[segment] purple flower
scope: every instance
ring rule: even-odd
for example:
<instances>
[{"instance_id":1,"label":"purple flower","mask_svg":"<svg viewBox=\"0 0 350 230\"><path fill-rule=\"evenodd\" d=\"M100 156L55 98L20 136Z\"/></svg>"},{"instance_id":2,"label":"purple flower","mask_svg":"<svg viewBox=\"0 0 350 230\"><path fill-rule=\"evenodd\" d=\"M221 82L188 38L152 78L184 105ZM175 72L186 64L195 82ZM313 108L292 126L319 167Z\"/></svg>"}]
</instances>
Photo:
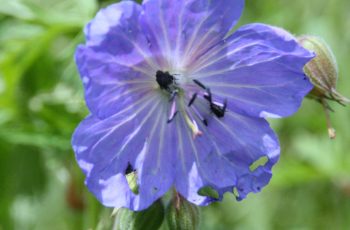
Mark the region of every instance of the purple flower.
<instances>
[{"instance_id":1,"label":"purple flower","mask_svg":"<svg viewBox=\"0 0 350 230\"><path fill-rule=\"evenodd\" d=\"M290 34L279 28L261 24L249 24L228 35L229 30L235 25L242 12L245 0L144 0L142 6L132 1L123 1L101 10L85 28L86 44L79 46L76 52L76 60L85 89L85 99L91 113L79 126L74 133L72 142L78 163L86 175L86 184L90 190L104 205L112 207L125 207L135 210L145 209L173 187L189 201L198 205L206 205L215 200L220 200L225 192L236 190L237 199L244 199L249 192L259 192L270 180L272 166L277 162L280 150L278 141L265 118L289 116L297 111L304 96L311 90L312 86L303 73L303 66L313 57L311 53L300 47ZM131 192L126 177L130 171L137 175L138 193ZM200 189L208 186L216 190L220 199L197 194ZM253 163L265 159L266 163L253 168Z\"/></svg>"}]
</instances>

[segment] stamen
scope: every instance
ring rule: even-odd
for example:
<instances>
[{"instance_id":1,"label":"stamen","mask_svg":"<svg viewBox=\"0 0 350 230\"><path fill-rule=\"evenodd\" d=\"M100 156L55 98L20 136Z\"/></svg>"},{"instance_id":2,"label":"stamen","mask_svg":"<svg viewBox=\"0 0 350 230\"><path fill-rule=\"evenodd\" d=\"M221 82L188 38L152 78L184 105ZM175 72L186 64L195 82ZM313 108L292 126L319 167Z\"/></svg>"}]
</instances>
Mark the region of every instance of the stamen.
<instances>
[{"instance_id":1,"label":"stamen","mask_svg":"<svg viewBox=\"0 0 350 230\"><path fill-rule=\"evenodd\" d=\"M177 97L178 91L179 90L175 90L171 92L171 96L169 101L172 102L174 100L175 100L176 95Z\"/></svg>"},{"instance_id":2,"label":"stamen","mask_svg":"<svg viewBox=\"0 0 350 230\"><path fill-rule=\"evenodd\" d=\"M203 88L206 92L202 94L204 99L208 101L209 103L210 110L213 114L219 118L220 118L224 117L227 106L227 100L226 98L223 104L215 101L213 101L211 90L202 83L195 79L192 81L200 87ZM193 103L193 101L191 101L195 99L192 98L190 102L191 103ZM204 123L207 124L207 122L203 120Z\"/></svg>"},{"instance_id":3,"label":"stamen","mask_svg":"<svg viewBox=\"0 0 350 230\"><path fill-rule=\"evenodd\" d=\"M226 110L227 104L227 100L226 98L223 104L212 100L212 94L209 88L206 89L207 93L206 95L205 93L203 97L209 102L211 112L215 114L218 118L224 117L225 112Z\"/></svg>"},{"instance_id":4,"label":"stamen","mask_svg":"<svg viewBox=\"0 0 350 230\"><path fill-rule=\"evenodd\" d=\"M188 105L190 107L194 102L197 97L197 93L194 93Z\"/></svg>"},{"instance_id":5,"label":"stamen","mask_svg":"<svg viewBox=\"0 0 350 230\"><path fill-rule=\"evenodd\" d=\"M211 90L208 88L206 88L206 94L204 94L204 98L208 101L210 102L208 103L212 103L212 97Z\"/></svg>"},{"instance_id":6,"label":"stamen","mask_svg":"<svg viewBox=\"0 0 350 230\"><path fill-rule=\"evenodd\" d=\"M199 86L204 89L207 89L204 84L199 81L195 79L193 79L193 82L197 84Z\"/></svg>"},{"instance_id":7,"label":"stamen","mask_svg":"<svg viewBox=\"0 0 350 230\"><path fill-rule=\"evenodd\" d=\"M192 107L192 109L197 117L202 121L205 126L208 126L208 122L207 119L204 118L199 112L196 108Z\"/></svg>"},{"instance_id":8,"label":"stamen","mask_svg":"<svg viewBox=\"0 0 350 230\"><path fill-rule=\"evenodd\" d=\"M210 104L210 108L212 113L214 113L215 116L219 118L220 118L224 117L226 110L226 100L225 103L223 107L217 105L213 103Z\"/></svg>"},{"instance_id":9,"label":"stamen","mask_svg":"<svg viewBox=\"0 0 350 230\"><path fill-rule=\"evenodd\" d=\"M170 112L169 114L167 123L169 123L174 119L178 112L176 109L176 95L175 93L171 100L171 107Z\"/></svg>"}]
</instances>

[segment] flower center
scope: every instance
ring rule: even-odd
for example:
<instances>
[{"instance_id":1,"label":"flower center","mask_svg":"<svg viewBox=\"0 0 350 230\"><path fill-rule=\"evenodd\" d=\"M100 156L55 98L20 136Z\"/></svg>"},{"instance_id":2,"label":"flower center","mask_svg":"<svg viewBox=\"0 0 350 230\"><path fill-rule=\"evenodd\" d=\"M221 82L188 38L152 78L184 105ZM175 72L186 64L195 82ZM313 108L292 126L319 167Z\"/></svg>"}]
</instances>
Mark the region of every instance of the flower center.
<instances>
[{"instance_id":1,"label":"flower center","mask_svg":"<svg viewBox=\"0 0 350 230\"><path fill-rule=\"evenodd\" d=\"M215 115L218 118L223 118L225 114L227 106L227 100L225 100L223 104L213 100L211 90L198 80L194 79L192 84L188 87L180 88L176 81L177 80L173 75L166 71L162 71L158 70L156 73L156 80L159 85L160 89L161 89L169 93L170 97L169 104L170 102L168 119L168 123L172 122L178 113L177 107L179 107L182 115L184 116L186 123L191 130L194 138L203 134L200 130L196 121L200 121L205 125L203 126L208 126L208 118L200 112L194 103L198 100L204 100L208 106L209 114ZM186 107L186 100L188 101Z\"/></svg>"}]
</instances>

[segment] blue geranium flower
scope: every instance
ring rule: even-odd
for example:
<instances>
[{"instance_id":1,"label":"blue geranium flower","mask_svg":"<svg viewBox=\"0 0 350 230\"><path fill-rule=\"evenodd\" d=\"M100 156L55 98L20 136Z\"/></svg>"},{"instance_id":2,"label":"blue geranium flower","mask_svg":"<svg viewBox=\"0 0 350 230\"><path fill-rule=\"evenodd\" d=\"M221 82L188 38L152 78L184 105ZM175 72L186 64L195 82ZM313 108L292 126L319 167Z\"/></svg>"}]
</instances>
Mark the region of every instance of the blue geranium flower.
<instances>
[{"instance_id":1,"label":"blue geranium flower","mask_svg":"<svg viewBox=\"0 0 350 230\"><path fill-rule=\"evenodd\" d=\"M86 44L79 46L76 52L76 61L85 89L86 103L91 113L79 126L74 133L72 142L78 163L86 175L86 186L104 205L114 207L126 207L133 210L143 210L173 187L190 202L199 205L206 205L216 199L197 194L201 188L209 186L217 191L221 200L224 192L236 190L237 199L244 199L248 193L260 191L270 180L272 167L278 160L280 149L278 140L265 118L289 116L297 111L305 95L311 90L312 86L303 73L303 66L313 57L311 53L300 47L291 35L282 29L262 24L250 24L242 27L232 34L227 34L240 17L245 0L144 0L142 6L132 1L123 1L101 10L85 28ZM133 171L137 175L138 193L131 192L125 175ZM263 157L267 162L254 169L250 166Z\"/></svg>"}]
</instances>

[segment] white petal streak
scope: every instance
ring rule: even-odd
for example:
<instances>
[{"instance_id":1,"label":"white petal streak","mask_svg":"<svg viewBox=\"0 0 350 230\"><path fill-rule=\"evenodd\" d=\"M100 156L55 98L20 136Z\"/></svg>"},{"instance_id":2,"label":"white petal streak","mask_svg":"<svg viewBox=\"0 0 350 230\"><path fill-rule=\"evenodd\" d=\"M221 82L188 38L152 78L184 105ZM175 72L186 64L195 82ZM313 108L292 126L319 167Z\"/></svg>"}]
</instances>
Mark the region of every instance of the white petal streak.
<instances>
[{"instance_id":1,"label":"white petal streak","mask_svg":"<svg viewBox=\"0 0 350 230\"><path fill-rule=\"evenodd\" d=\"M163 122L160 118L159 116L158 121L157 121L154 123L159 124L160 122L161 127L159 133L160 137L159 138L159 144L157 156L157 168L160 168L161 161L161 157L162 151L164 151L164 136L167 135L164 133L165 127L165 125L169 125L165 122L165 118ZM163 115L162 117L164 118L164 114L166 114L166 111L163 110L161 114ZM170 130L166 130L169 132L170 132ZM170 134L168 133L167 133L168 136ZM171 140L166 140L169 141Z\"/></svg>"},{"instance_id":2,"label":"white petal streak","mask_svg":"<svg viewBox=\"0 0 350 230\"><path fill-rule=\"evenodd\" d=\"M150 100L149 102L144 104L133 113L133 115L129 116L125 119L112 128L104 135L95 143L94 144L91 148L90 152L94 152L94 150L103 140L111 135L115 130L119 128L126 123L138 116L138 114L150 104L154 101Z\"/></svg>"},{"instance_id":3,"label":"white petal streak","mask_svg":"<svg viewBox=\"0 0 350 230\"><path fill-rule=\"evenodd\" d=\"M123 81L119 81L116 83L117 85L132 84L145 84L144 86L149 87L151 86L146 84L152 84L153 86L155 82L154 80L156 79L151 79L153 80L137 80Z\"/></svg>"},{"instance_id":4,"label":"white petal streak","mask_svg":"<svg viewBox=\"0 0 350 230\"><path fill-rule=\"evenodd\" d=\"M219 83L215 82L211 83L207 83L205 84L209 87L208 88L214 87L235 88L246 88L253 89L270 88L277 88L286 86L291 84L296 80L291 80L293 81L288 81L278 84L268 84L260 85L246 84L242 84L236 83L238 84L223 83Z\"/></svg>"},{"instance_id":5,"label":"white petal streak","mask_svg":"<svg viewBox=\"0 0 350 230\"><path fill-rule=\"evenodd\" d=\"M159 100L157 103L156 103L150 108L148 113L147 114L140 123L138 127L133 133L129 135L128 139L116 155L116 157L119 157L122 152L128 144L132 141L134 137L137 137L140 130L141 129L142 129L145 124L150 118L153 114L156 108L159 106L160 102Z\"/></svg>"},{"instance_id":6,"label":"white petal streak","mask_svg":"<svg viewBox=\"0 0 350 230\"><path fill-rule=\"evenodd\" d=\"M264 105L257 102L252 101L248 100L245 99L240 97L234 96L230 94L226 94L221 92L215 92L215 94L223 98L229 98L240 101L248 103L253 105L260 106L264 106Z\"/></svg>"},{"instance_id":7,"label":"white petal streak","mask_svg":"<svg viewBox=\"0 0 350 230\"><path fill-rule=\"evenodd\" d=\"M161 117L164 117L164 113L158 113L157 117L154 121L153 123L153 127L151 129L147 143L148 142L149 144L147 145L146 156L144 157L147 157L147 153L149 153L149 147L151 146L151 142L152 142L154 137L155 137L155 133L157 129L156 129L159 124L159 122L165 123L166 121L164 120L163 122L161 121L160 120ZM158 147L157 162L157 169L154 169L156 172L159 168L159 163L158 165L159 157L159 152L160 146ZM158 135L156 136L157 138L158 136ZM153 158L152 160L154 160Z\"/></svg>"},{"instance_id":8,"label":"white petal streak","mask_svg":"<svg viewBox=\"0 0 350 230\"><path fill-rule=\"evenodd\" d=\"M148 103L154 102L154 98L155 99L157 95L153 95L149 97L147 96L145 96L139 99L124 109L120 111L111 117L120 116L124 113L125 113L134 108L140 104L145 102L148 101L150 102Z\"/></svg>"},{"instance_id":9,"label":"white petal streak","mask_svg":"<svg viewBox=\"0 0 350 230\"><path fill-rule=\"evenodd\" d=\"M243 46L239 46L235 49L232 50L228 52L226 52L222 55L217 57L209 62L207 62L199 67L196 71L199 71L216 63L228 57L233 54L249 47L251 47L259 44L258 42L254 42ZM225 45L225 48L228 48L228 45ZM213 57L212 54L211 57Z\"/></svg>"},{"instance_id":10,"label":"white petal streak","mask_svg":"<svg viewBox=\"0 0 350 230\"><path fill-rule=\"evenodd\" d=\"M232 136L241 146L245 146L248 144L244 142L243 142L238 134L234 132L224 123L217 118L215 118ZM246 121L239 116L235 115L232 113L228 112L226 116L230 116L233 119L238 120L242 123L244 123L247 128L251 125ZM256 159L256 154L261 152L256 151L256 149L250 148L245 148L246 153L250 156L251 159ZM260 153L259 155L261 155Z\"/></svg>"},{"instance_id":11,"label":"white petal streak","mask_svg":"<svg viewBox=\"0 0 350 230\"><path fill-rule=\"evenodd\" d=\"M197 167L201 176L207 181L210 181L206 174L202 169L201 165L200 156L195 143L194 142L193 135L192 137L191 133L189 129L187 129L184 131L186 134L188 139L189 139L191 147L193 151L195 158ZM183 122L185 122L184 119ZM200 138L202 137L197 137Z\"/></svg>"},{"instance_id":12,"label":"white petal streak","mask_svg":"<svg viewBox=\"0 0 350 230\"><path fill-rule=\"evenodd\" d=\"M134 87L119 94L112 98L112 100L118 100L124 96L128 95L129 94L135 93L136 92L141 93L149 91L149 86L142 85L138 87Z\"/></svg>"},{"instance_id":13,"label":"white petal streak","mask_svg":"<svg viewBox=\"0 0 350 230\"><path fill-rule=\"evenodd\" d=\"M176 119L177 138L179 142L179 148L178 150L179 152L182 165L183 172L186 173L186 167L185 156L183 142L183 136L181 132L181 128L180 119Z\"/></svg>"},{"instance_id":14,"label":"white petal streak","mask_svg":"<svg viewBox=\"0 0 350 230\"><path fill-rule=\"evenodd\" d=\"M209 47L213 45L213 43L217 41L217 36L210 36L212 32L216 31L215 30L214 27L216 26L214 26L210 28L204 36L202 36L198 42L197 41L195 46L190 49L190 53L185 56L187 59L191 58L194 59L194 58L198 58L205 50L211 48ZM190 60L192 59L189 60L185 60L187 61L184 63L196 63ZM210 40L207 40L209 36Z\"/></svg>"},{"instance_id":15,"label":"white petal streak","mask_svg":"<svg viewBox=\"0 0 350 230\"><path fill-rule=\"evenodd\" d=\"M193 46L193 44L197 38L198 33L201 28L203 24L211 15L212 14L207 14L205 18L204 16L203 18L197 26L192 34L192 35L188 43L187 44L184 54L184 57L188 57L188 55L191 50Z\"/></svg>"},{"instance_id":16,"label":"white petal streak","mask_svg":"<svg viewBox=\"0 0 350 230\"><path fill-rule=\"evenodd\" d=\"M225 51L225 54L221 56L217 57L215 56L217 55L221 52L228 48L233 44L238 41L246 37L248 37L254 34L256 34L256 32L252 32L240 36L233 39L228 42L225 42L224 45L220 45L220 43L213 48L213 49L208 51L207 53L203 55L203 58L199 59L199 60L195 65L193 68L193 70L197 72L202 69L215 63L220 60L221 60L226 57L227 57L228 54ZM208 60L210 60L215 57L216 57L215 60L208 63ZM262 31L259 33L269 32L268 30L264 31ZM235 51L230 53L233 53L239 51L237 50L233 50ZM248 44L248 46L252 45L253 44ZM237 47L240 49L241 47L242 46ZM232 36L235 34L231 35Z\"/></svg>"},{"instance_id":17,"label":"white petal streak","mask_svg":"<svg viewBox=\"0 0 350 230\"><path fill-rule=\"evenodd\" d=\"M148 59L144 53L141 50L137 52L142 52L143 55L142 56L146 62L147 62L148 66L144 66L144 68L141 67L133 64L122 62L120 59L116 58L111 55L111 61L106 62L106 64L114 64L114 63L118 65L125 66L129 68L130 68L136 72L139 72L147 76L152 77L153 77L154 73L154 69L156 69L157 68L155 64ZM137 47L134 44L135 48ZM146 68L147 67L149 68Z\"/></svg>"},{"instance_id":18,"label":"white petal streak","mask_svg":"<svg viewBox=\"0 0 350 230\"><path fill-rule=\"evenodd\" d=\"M159 69L159 65L154 62L153 58L149 58L149 56L144 52L142 48L140 48L137 44L133 42L133 44L139 54L143 56L144 59L153 70L155 70Z\"/></svg>"},{"instance_id":19,"label":"white petal streak","mask_svg":"<svg viewBox=\"0 0 350 230\"><path fill-rule=\"evenodd\" d=\"M149 58L153 56L150 55L147 55L147 54L139 45L137 41L131 40L126 35L121 33L120 35L124 37L127 40L129 40L135 49L142 57L148 64L152 69L158 69L159 66L154 62L153 58Z\"/></svg>"},{"instance_id":20,"label":"white petal streak","mask_svg":"<svg viewBox=\"0 0 350 230\"><path fill-rule=\"evenodd\" d=\"M162 30L163 36L165 42L166 50L166 54L168 54L168 56L171 52L170 44L167 29L165 25L164 18L164 11L162 10L160 10L159 18ZM161 0L160 3L162 5L164 0ZM160 5L159 7L161 7Z\"/></svg>"},{"instance_id":21,"label":"white petal streak","mask_svg":"<svg viewBox=\"0 0 350 230\"><path fill-rule=\"evenodd\" d=\"M146 69L138 67L133 65L134 66L130 66L130 69L131 67L134 71L142 73L150 77L153 77L154 73L154 68L156 66L152 65L152 67L153 69L149 70L151 69ZM145 61L150 65L150 62L146 60Z\"/></svg>"},{"instance_id":22,"label":"white petal streak","mask_svg":"<svg viewBox=\"0 0 350 230\"><path fill-rule=\"evenodd\" d=\"M264 63L272 62L277 65L281 65L288 69L290 69L290 67L288 67L276 61L282 57L279 55L277 56L273 56L272 58L266 59L256 62L251 63L247 65L239 65L239 63L236 63L228 68L223 69L209 72L199 73L193 74L191 77L194 79L201 79L208 78L214 76L223 74L227 73L231 71L233 72L246 67L258 65ZM211 65L216 63L211 63L211 64L206 66L206 67ZM202 70L202 66L201 68L198 70ZM232 77L234 77L234 74L232 74ZM236 67L235 64L238 64Z\"/></svg>"},{"instance_id":23,"label":"white petal streak","mask_svg":"<svg viewBox=\"0 0 350 230\"><path fill-rule=\"evenodd\" d=\"M120 111L116 114L114 114L111 118L115 117L120 116L124 113L125 113L134 108L138 105L148 100L152 101L155 97L153 96L154 97L146 98L148 97L143 97L136 101L135 102L124 109ZM92 130L96 127L94 126L99 126L100 124L98 123L96 123L92 125L88 128ZM99 129L100 132L103 132L109 129L110 128L105 128L107 129Z\"/></svg>"},{"instance_id":24,"label":"white petal streak","mask_svg":"<svg viewBox=\"0 0 350 230\"><path fill-rule=\"evenodd\" d=\"M182 41L181 37L182 33L183 25L182 26L183 20L183 16L185 8L186 7L181 7L181 10L179 14L178 21L178 25L179 27L177 31L176 45L175 50L175 61L178 62L179 62L180 58L180 49L182 45ZM175 67L178 67L179 65L179 63L175 63Z\"/></svg>"},{"instance_id":25,"label":"white petal streak","mask_svg":"<svg viewBox=\"0 0 350 230\"><path fill-rule=\"evenodd\" d=\"M210 140L212 145L215 147L216 151L216 152L212 154L218 154L220 157L224 155L223 154L219 148L215 140L214 139L213 135L210 132L206 131L202 134L205 135ZM202 124L202 121L197 118L194 119L196 119L198 124L199 124L201 130L205 130L208 128Z\"/></svg>"},{"instance_id":26,"label":"white petal streak","mask_svg":"<svg viewBox=\"0 0 350 230\"><path fill-rule=\"evenodd\" d=\"M196 161L197 165L197 167L200 169L201 168L199 156L197 149L193 140L193 136L191 134L189 129L188 128L185 132L187 135L187 137L190 141L191 147L195 156ZM185 122L184 120L183 122Z\"/></svg>"}]
</instances>

